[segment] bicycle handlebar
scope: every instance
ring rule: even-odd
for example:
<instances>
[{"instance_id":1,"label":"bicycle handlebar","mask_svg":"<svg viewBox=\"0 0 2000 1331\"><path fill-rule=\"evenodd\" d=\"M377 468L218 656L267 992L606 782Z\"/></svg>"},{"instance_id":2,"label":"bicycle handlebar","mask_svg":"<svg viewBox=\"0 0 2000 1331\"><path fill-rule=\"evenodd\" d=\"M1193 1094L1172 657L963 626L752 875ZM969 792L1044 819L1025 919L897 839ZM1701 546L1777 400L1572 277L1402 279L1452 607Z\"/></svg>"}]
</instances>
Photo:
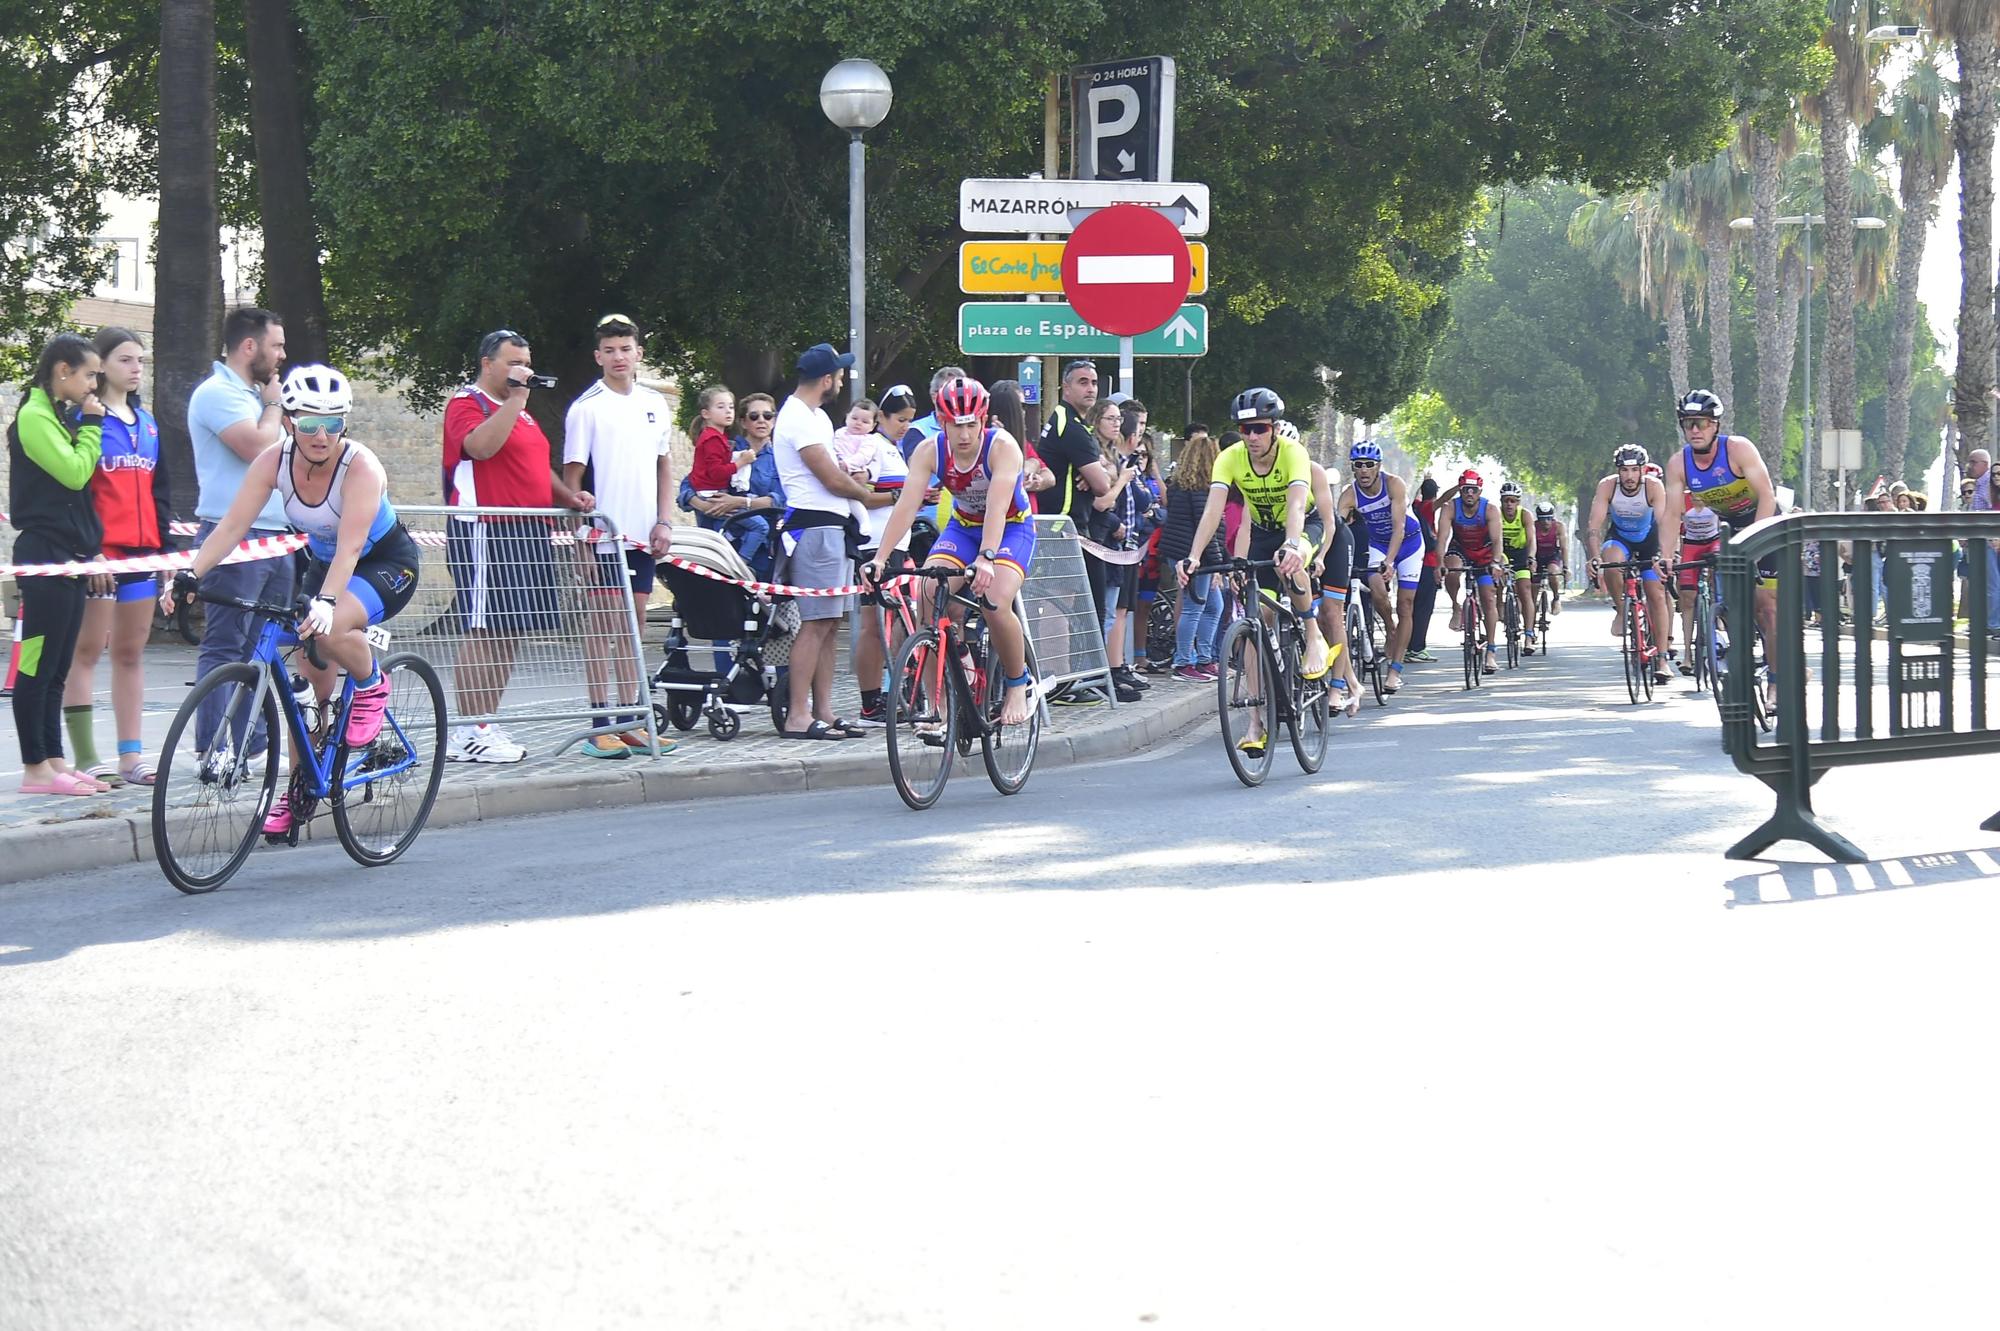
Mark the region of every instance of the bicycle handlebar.
<instances>
[{"instance_id":1,"label":"bicycle handlebar","mask_svg":"<svg viewBox=\"0 0 2000 1331\"><path fill-rule=\"evenodd\" d=\"M934 580L943 583L969 576L967 570L932 566L908 568L892 573L884 569L885 581L908 577ZM954 598L981 610L992 611L1001 608L981 594L969 596L962 592L952 593ZM886 582L875 583L871 594L877 604L881 604L887 586Z\"/></svg>"}]
</instances>

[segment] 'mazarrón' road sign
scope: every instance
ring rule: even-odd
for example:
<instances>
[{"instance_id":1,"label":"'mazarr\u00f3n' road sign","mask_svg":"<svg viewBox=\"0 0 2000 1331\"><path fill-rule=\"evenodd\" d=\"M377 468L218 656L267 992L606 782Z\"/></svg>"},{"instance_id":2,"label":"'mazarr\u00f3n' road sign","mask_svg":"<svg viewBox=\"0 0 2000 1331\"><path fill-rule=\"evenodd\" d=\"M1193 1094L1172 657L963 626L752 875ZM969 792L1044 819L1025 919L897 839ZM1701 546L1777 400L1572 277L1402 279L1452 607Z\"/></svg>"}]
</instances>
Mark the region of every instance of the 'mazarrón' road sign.
<instances>
[{"instance_id":1,"label":"'mazarr\u00f3n' road sign","mask_svg":"<svg viewBox=\"0 0 2000 1331\"><path fill-rule=\"evenodd\" d=\"M960 190L960 226L972 233L1066 234L1091 213L1118 203L1141 204L1163 214L1185 235L1205 235L1209 225L1209 188L1205 184L1177 182L999 179L962 179Z\"/></svg>"},{"instance_id":2,"label":"'mazarr\u00f3n' road sign","mask_svg":"<svg viewBox=\"0 0 2000 1331\"><path fill-rule=\"evenodd\" d=\"M969 302L961 304L959 318L959 346L967 355L1061 356L1117 356L1121 339L1090 326L1067 303L1046 301L1034 304L1019 302ZM1208 316L1203 304L1184 303L1166 325L1132 339L1134 356L1193 357L1207 354Z\"/></svg>"}]
</instances>

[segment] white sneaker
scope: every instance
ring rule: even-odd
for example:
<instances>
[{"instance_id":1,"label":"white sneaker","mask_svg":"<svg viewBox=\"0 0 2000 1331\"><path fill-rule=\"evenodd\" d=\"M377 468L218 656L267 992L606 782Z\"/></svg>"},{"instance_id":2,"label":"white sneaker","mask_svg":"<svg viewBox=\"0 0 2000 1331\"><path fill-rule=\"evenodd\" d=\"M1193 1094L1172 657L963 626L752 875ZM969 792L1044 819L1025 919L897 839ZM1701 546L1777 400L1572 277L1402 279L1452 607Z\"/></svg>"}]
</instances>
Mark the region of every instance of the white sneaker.
<instances>
[{"instance_id":1,"label":"white sneaker","mask_svg":"<svg viewBox=\"0 0 2000 1331\"><path fill-rule=\"evenodd\" d=\"M525 749L511 740L503 730L492 724L456 727L452 732L446 755L448 761L503 764L522 762L526 755Z\"/></svg>"}]
</instances>

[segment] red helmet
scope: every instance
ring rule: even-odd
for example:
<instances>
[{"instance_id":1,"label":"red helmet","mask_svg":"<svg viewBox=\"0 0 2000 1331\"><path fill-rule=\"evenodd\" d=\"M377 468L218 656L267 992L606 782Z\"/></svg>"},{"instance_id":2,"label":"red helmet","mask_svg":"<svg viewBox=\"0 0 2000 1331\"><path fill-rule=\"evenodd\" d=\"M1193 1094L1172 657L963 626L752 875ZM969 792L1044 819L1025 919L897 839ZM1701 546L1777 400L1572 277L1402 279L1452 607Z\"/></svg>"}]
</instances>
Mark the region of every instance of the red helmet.
<instances>
[{"instance_id":1,"label":"red helmet","mask_svg":"<svg viewBox=\"0 0 2000 1331\"><path fill-rule=\"evenodd\" d=\"M1466 486L1483 488L1483 481L1477 470L1466 469L1458 479L1458 484L1462 487Z\"/></svg>"},{"instance_id":2,"label":"red helmet","mask_svg":"<svg viewBox=\"0 0 2000 1331\"><path fill-rule=\"evenodd\" d=\"M988 413L990 398L986 388L977 380L957 377L939 389L934 398L934 405L940 423L984 423Z\"/></svg>"}]
</instances>

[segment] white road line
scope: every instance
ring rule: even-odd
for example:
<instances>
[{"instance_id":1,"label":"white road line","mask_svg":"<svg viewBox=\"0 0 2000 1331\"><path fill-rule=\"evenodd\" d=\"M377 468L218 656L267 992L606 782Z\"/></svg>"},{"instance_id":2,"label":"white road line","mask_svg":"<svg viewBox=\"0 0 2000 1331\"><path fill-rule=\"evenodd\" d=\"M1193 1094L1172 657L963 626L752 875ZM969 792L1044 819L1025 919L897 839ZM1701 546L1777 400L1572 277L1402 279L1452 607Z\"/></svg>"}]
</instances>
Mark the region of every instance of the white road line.
<instances>
[{"instance_id":1,"label":"white road line","mask_svg":"<svg viewBox=\"0 0 2000 1331\"><path fill-rule=\"evenodd\" d=\"M1815 895L1822 897L1836 895L1838 891L1837 881L1831 869L1822 867L1815 870L1813 874L1813 887Z\"/></svg>"},{"instance_id":2,"label":"white road line","mask_svg":"<svg viewBox=\"0 0 2000 1331\"><path fill-rule=\"evenodd\" d=\"M1850 864L1846 866L1851 883L1857 891L1871 891L1877 889L1869 865L1865 864Z\"/></svg>"},{"instance_id":3,"label":"white road line","mask_svg":"<svg viewBox=\"0 0 2000 1331\"><path fill-rule=\"evenodd\" d=\"M1890 860L1882 864L1883 871L1892 884L1901 887L1907 887L1913 885L1913 878L1900 860Z\"/></svg>"},{"instance_id":4,"label":"white road line","mask_svg":"<svg viewBox=\"0 0 2000 1331\"><path fill-rule=\"evenodd\" d=\"M1174 257L1164 254L1080 256L1078 260L1077 281L1085 285L1144 283L1161 284L1170 283L1174 276Z\"/></svg>"},{"instance_id":5,"label":"white road line","mask_svg":"<svg viewBox=\"0 0 2000 1331\"><path fill-rule=\"evenodd\" d=\"M1974 850L1967 853L1967 859L1979 869L1982 874L1992 875L2000 872L2000 863L1996 863L1994 859L1985 852L1978 850Z\"/></svg>"},{"instance_id":6,"label":"white road line","mask_svg":"<svg viewBox=\"0 0 2000 1331\"><path fill-rule=\"evenodd\" d=\"M1503 741L1528 742L1546 739L1600 735L1608 735L1633 733L1633 728L1628 726L1619 727L1561 730L1519 734L1492 733L1478 736L1481 741Z\"/></svg>"}]
</instances>

